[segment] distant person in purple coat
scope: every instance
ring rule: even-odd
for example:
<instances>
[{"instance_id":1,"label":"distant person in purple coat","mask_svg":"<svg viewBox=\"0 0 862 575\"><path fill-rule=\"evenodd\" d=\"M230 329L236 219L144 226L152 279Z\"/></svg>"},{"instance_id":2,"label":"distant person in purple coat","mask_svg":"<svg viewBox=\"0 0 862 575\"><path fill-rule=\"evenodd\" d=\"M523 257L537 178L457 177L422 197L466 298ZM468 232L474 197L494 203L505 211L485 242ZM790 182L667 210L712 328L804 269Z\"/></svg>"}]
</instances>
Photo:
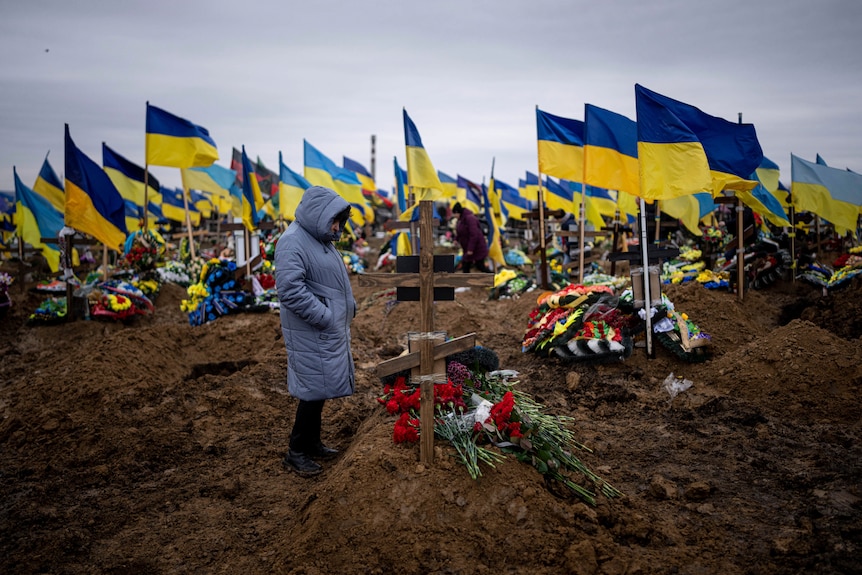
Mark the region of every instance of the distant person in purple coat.
<instances>
[{"instance_id":1,"label":"distant person in purple coat","mask_svg":"<svg viewBox=\"0 0 862 575\"><path fill-rule=\"evenodd\" d=\"M489 252L487 242L478 220L471 210L463 207L460 203L456 203L451 210L458 216L456 228L456 238L462 249L463 253L461 263L463 272L469 273L474 265L479 272L490 272L485 263L485 259Z\"/></svg>"}]
</instances>

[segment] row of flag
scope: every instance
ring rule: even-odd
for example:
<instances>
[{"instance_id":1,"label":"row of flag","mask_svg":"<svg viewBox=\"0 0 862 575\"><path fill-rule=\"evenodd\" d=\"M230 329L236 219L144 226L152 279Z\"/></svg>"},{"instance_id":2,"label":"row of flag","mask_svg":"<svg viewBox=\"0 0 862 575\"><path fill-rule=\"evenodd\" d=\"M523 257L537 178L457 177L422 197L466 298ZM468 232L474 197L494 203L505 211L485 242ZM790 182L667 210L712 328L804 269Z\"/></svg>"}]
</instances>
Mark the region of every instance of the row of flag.
<instances>
[{"instance_id":1,"label":"row of flag","mask_svg":"<svg viewBox=\"0 0 862 575\"><path fill-rule=\"evenodd\" d=\"M829 167L822 161L811 163L792 155L792 188L786 191L778 180L778 166L763 155L754 127L711 116L694 107L635 84L637 120L586 103L583 120L555 116L536 107L538 175L528 172L517 188L492 177L489 185L474 183L459 175L455 178L435 169L412 119L403 109L407 170L394 159L395 198L402 219L415 218L414 207L422 200L458 202L477 213L485 212L490 227L489 246L492 259L504 263L498 235L509 219L521 219L534 207L540 192L547 207L575 214L583 211L585 220L598 229L604 225L604 217L635 216L638 198L658 202L662 211L678 219L692 232L699 233L699 222L715 208L713 198L729 190L774 225L789 226L787 207L820 215L842 232L855 229L862 202L862 175ZM42 244L41 238L55 237L62 224L89 234L113 249L119 249L129 231L142 219L149 224L162 217L195 225L200 216L209 217L211 211L239 216L251 231L264 215L291 220L304 190L313 184L332 188L354 206L353 226L374 222L374 207L389 200L377 187L372 176L360 163L345 157L341 167L304 139L304 170L302 176L285 165L280 154L277 172L249 159L245 149L233 149L230 169L218 165L218 148L206 129L147 103L145 167L140 167L103 143L101 167L78 149L65 126L65 185L57 176L46 157L33 188L27 188L15 173L15 202L19 230L25 242L42 249L54 269L57 244ZM163 188L147 168L151 165L180 168L184 189ZM0 195L0 210L11 203ZM9 226L0 218L0 232Z\"/></svg>"}]
</instances>

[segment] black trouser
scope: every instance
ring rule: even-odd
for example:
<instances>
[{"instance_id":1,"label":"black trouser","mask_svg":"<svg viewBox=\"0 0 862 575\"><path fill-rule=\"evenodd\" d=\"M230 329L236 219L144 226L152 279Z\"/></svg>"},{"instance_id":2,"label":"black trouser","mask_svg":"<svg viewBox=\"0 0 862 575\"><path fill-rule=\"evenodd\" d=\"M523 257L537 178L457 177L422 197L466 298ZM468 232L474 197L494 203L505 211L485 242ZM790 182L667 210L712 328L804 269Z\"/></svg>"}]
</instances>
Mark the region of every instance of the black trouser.
<instances>
[{"instance_id":1,"label":"black trouser","mask_svg":"<svg viewBox=\"0 0 862 575\"><path fill-rule=\"evenodd\" d=\"M462 259L462 268L464 273L469 273L474 264L478 272L488 273L491 271L487 267L484 259L477 261L467 261Z\"/></svg>"},{"instance_id":2,"label":"black trouser","mask_svg":"<svg viewBox=\"0 0 862 575\"><path fill-rule=\"evenodd\" d=\"M289 447L291 451L305 453L311 453L317 448L321 441L322 412L325 400L307 401L300 400L297 407L294 425L290 437Z\"/></svg>"}]
</instances>

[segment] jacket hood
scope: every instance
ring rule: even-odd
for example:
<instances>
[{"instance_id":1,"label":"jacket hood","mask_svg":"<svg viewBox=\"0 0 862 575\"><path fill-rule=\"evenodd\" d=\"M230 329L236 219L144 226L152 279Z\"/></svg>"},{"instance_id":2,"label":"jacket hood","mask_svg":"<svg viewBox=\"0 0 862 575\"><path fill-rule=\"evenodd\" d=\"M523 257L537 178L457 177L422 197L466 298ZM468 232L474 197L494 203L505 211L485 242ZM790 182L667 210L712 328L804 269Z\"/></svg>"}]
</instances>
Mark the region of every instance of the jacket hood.
<instances>
[{"instance_id":1,"label":"jacket hood","mask_svg":"<svg viewBox=\"0 0 862 575\"><path fill-rule=\"evenodd\" d=\"M331 232L331 225L339 213L349 207L349 203L335 192L328 188L320 186L312 186L305 191L296 211L296 221L310 234L321 242L334 241L338 239Z\"/></svg>"}]
</instances>

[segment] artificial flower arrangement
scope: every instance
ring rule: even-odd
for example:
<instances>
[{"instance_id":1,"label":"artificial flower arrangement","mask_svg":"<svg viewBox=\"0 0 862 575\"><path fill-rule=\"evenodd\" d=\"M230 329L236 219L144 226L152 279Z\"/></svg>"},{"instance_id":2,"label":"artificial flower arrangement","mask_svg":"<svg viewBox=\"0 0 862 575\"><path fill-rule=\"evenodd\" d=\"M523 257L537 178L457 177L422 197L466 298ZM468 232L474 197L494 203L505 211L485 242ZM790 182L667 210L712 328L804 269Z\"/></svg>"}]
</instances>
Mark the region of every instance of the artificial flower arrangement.
<instances>
[{"instance_id":1,"label":"artificial flower arrangement","mask_svg":"<svg viewBox=\"0 0 862 575\"><path fill-rule=\"evenodd\" d=\"M572 284L554 293L544 293L537 300L538 307L531 312L522 343L522 351L574 361L620 361L630 356L633 348L633 343L629 330L638 320L618 308L618 300L610 287L599 285L587 286L579 284Z\"/></svg>"},{"instance_id":2,"label":"artificial flower arrangement","mask_svg":"<svg viewBox=\"0 0 862 575\"><path fill-rule=\"evenodd\" d=\"M114 279L96 284L88 296L88 301L90 305L90 316L101 319L125 320L137 315L144 315L153 312L154 307L151 301L141 290L131 283Z\"/></svg>"},{"instance_id":3,"label":"artificial flower arrangement","mask_svg":"<svg viewBox=\"0 0 862 575\"><path fill-rule=\"evenodd\" d=\"M546 414L544 407L527 394L517 389L517 373L509 370L484 371L477 363L473 371L458 361L450 360L447 366L447 382L434 385L434 433L437 438L448 441L455 450L454 457L466 467L471 479L479 479L483 466L495 467L511 456L532 466L549 481L564 487L591 504L596 504L597 491L608 497L617 497L620 492L589 469L575 454L579 451L591 452L588 448L576 441L571 428L574 418ZM419 418L420 390L409 385L405 376L401 375L384 387L384 394L377 399L395 419L392 440L397 444L414 444L420 440L421 426ZM585 479L595 490L581 484Z\"/></svg>"},{"instance_id":4,"label":"artificial flower arrangement","mask_svg":"<svg viewBox=\"0 0 862 575\"><path fill-rule=\"evenodd\" d=\"M168 260L163 266L159 266L156 270L159 279L162 283L169 282L175 283L181 286L187 287L195 282L191 279L198 276L192 276L189 270L189 266L185 262L174 260Z\"/></svg>"},{"instance_id":5,"label":"artificial flower arrangement","mask_svg":"<svg viewBox=\"0 0 862 575\"><path fill-rule=\"evenodd\" d=\"M535 282L522 271L503 268L494 276L494 284L489 290L489 294L488 299L516 299L525 293L532 291L536 286Z\"/></svg>"},{"instance_id":6,"label":"artificial flower arrangement","mask_svg":"<svg viewBox=\"0 0 862 575\"><path fill-rule=\"evenodd\" d=\"M711 336L700 328L687 314L678 312L666 294L662 293L660 303L650 308L651 314L651 324L653 332L662 345L680 358L688 362L699 362L707 360L710 355L708 347L711 343ZM630 288L620 294L619 301L620 308L628 313L634 312L633 294ZM642 319L646 317L644 309L640 309L637 313Z\"/></svg>"},{"instance_id":7,"label":"artificial flower arrangement","mask_svg":"<svg viewBox=\"0 0 862 575\"><path fill-rule=\"evenodd\" d=\"M65 321L67 312L66 297L47 297L33 313L28 316L27 323L31 325L49 325L59 323Z\"/></svg>"},{"instance_id":8,"label":"artificial flower arrangement","mask_svg":"<svg viewBox=\"0 0 862 575\"><path fill-rule=\"evenodd\" d=\"M514 267L519 267L527 265L532 265L532 261L525 252L519 249L512 248L512 249L507 250L504 257L506 265Z\"/></svg>"},{"instance_id":9,"label":"artificial flower arrangement","mask_svg":"<svg viewBox=\"0 0 862 575\"><path fill-rule=\"evenodd\" d=\"M190 325L200 325L232 312L243 311L254 303L254 296L250 293L242 290L236 279L236 262L212 258L204 264L200 274L200 281L188 287L187 292L190 298L181 302L181 311L188 313Z\"/></svg>"},{"instance_id":10,"label":"artificial flower arrangement","mask_svg":"<svg viewBox=\"0 0 862 575\"><path fill-rule=\"evenodd\" d=\"M165 253L165 241L161 235L153 229L149 229L145 232L139 229L128 236L125 244L123 257L126 263L135 271L140 274L151 272L156 266Z\"/></svg>"},{"instance_id":11,"label":"artificial flower arrangement","mask_svg":"<svg viewBox=\"0 0 862 575\"><path fill-rule=\"evenodd\" d=\"M713 249L722 245L726 234L719 227L713 226L705 226L702 230L702 234L701 238L705 245L710 247Z\"/></svg>"},{"instance_id":12,"label":"artificial flower arrangement","mask_svg":"<svg viewBox=\"0 0 862 575\"><path fill-rule=\"evenodd\" d=\"M351 251L344 250L340 250L341 255L347 269L354 274L360 274L365 272L367 268L367 262L356 253Z\"/></svg>"},{"instance_id":13,"label":"artificial flower arrangement","mask_svg":"<svg viewBox=\"0 0 862 575\"><path fill-rule=\"evenodd\" d=\"M0 317L4 316L12 304L12 301L8 294L8 287L13 283L13 278L8 273L0 272Z\"/></svg>"}]
</instances>

